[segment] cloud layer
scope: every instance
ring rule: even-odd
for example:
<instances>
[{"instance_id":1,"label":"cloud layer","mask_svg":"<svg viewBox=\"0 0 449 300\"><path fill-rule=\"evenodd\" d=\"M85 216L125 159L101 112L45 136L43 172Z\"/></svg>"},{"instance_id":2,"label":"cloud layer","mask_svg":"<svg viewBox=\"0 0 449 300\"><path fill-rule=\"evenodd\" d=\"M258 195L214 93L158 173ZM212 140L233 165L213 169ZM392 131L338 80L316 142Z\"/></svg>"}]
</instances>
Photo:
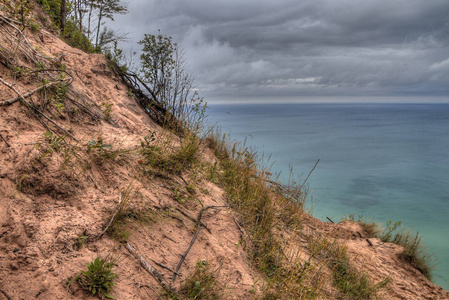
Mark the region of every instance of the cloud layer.
<instances>
[{"instance_id":1,"label":"cloud layer","mask_svg":"<svg viewBox=\"0 0 449 300\"><path fill-rule=\"evenodd\" d=\"M214 0L134 0L129 3L129 14L117 17L115 23L108 25L130 32L131 43L123 47L139 49L135 42L142 38L145 33L156 33L160 29L162 34L172 36L185 51L190 69L195 73L201 93L211 98L266 97L274 98L291 97L365 97L369 96L394 97L449 97L449 2L445 0L368 0L364 1L350 0L301 0L245 0Z\"/></svg>"}]
</instances>

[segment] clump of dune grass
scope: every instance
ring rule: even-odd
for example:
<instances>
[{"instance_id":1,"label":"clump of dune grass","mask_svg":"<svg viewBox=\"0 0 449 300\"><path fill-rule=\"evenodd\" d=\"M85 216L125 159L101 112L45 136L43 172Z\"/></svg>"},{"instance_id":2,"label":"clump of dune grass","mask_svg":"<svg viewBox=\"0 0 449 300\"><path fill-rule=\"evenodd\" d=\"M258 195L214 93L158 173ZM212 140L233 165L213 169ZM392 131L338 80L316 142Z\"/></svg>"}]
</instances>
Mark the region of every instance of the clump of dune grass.
<instances>
[{"instance_id":1,"label":"clump of dune grass","mask_svg":"<svg viewBox=\"0 0 449 300\"><path fill-rule=\"evenodd\" d=\"M359 216L358 220L355 220L353 215L350 215L348 219L356 222L360 224L368 237L375 237L380 239L384 242L389 242L394 243L403 247L403 251L398 255L408 262L419 271L427 278L431 280L434 267L433 257L428 254L427 250L423 244L418 232L414 233L409 229L402 228L402 222L400 221L395 222L391 221L387 221L384 228L376 222L368 222L364 220L362 216Z\"/></svg>"}]
</instances>

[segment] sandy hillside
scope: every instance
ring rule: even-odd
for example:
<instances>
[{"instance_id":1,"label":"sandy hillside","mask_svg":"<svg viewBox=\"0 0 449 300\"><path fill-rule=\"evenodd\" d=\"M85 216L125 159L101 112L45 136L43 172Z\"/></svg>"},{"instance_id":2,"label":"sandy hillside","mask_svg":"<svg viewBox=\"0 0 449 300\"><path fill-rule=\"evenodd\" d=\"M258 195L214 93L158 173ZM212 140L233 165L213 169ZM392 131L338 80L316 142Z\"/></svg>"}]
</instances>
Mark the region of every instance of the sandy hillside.
<instances>
[{"instance_id":1,"label":"sandy hillside","mask_svg":"<svg viewBox=\"0 0 449 300\"><path fill-rule=\"evenodd\" d=\"M155 124L138 104L119 77L110 69L104 55L87 53L69 46L52 33L44 29L34 33L27 28L23 31L29 44L17 33L13 22L3 19L0 23L3 29L0 41L0 131L0 299L93 299L72 279L99 255L114 257L118 276L110 294L117 299L156 299L162 296L161 282L153 274L149 274L127 248L130 244L162 277L162 285L170 283L181 256L188 248L197 229L197 217L203 207L215 206L203 212L198 236L179 271L180 275L171 286L177 290L199 260L210 264L223 288L220 292L226 299L251 299L260 297L265 283L264 276L257 272L244 251L241 242L246 237L239 215L226 205L227 195L220 185L207 180L200 171L185 170L174 174L152 172L138 153L145 136L151 135L169 151L179 146L179 139ZM303 232L305 236L316 234L345 243L349 253L359 270L366 271L376 283L389 275L393 280L388 289L378 294L385 299L449 299L449 293L433 284L411 266L398 258L399 246L371 239L371 247L358 224L347 222L337 224L325 223L305 215ZM279 236L285 235L286 243L301 250L307 257L306 240L295 234L279 231ZM116 232L102 234L117 211L129 214ZM205 143L200 146L200 162L213 165L216 159ZM328 279L323 288L330 299L340 296ZM56 81L69 84L64 98L59 100ZM40 88L44 84L55 84L16 101L10 100ZM33 74L36 64L41 64L41 71ZM120 234L129 234L126 244ZM11 66L21 66L19 71Z\"/></svg>"}]
</instances>

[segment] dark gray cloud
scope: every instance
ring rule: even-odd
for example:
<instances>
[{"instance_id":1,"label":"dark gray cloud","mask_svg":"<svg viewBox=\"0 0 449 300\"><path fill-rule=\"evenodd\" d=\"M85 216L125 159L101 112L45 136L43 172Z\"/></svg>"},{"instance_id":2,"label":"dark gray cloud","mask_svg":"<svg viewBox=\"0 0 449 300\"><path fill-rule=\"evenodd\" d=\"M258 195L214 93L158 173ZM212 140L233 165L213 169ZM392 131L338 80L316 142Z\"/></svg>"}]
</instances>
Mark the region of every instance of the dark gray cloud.
<instances>
[{"instance_id":1,"label":"dark gray cloud","mask_svg":"<svg viewBox=\"0 0 449 300\"><path fill-rule=\"evenodd\" d=\"M138 49L136 42L146 33L156 33L159 28L163 34L172 36L185 51L191 70L196 74L198 87L208 99L240 97L309 97L382 96L421 97L426 100L436 96L449 101L449 2L445 0L338 0L315 0L311 1L285 0L228 0L224 1L196 0L134 0L129 3L130 14L123 16L118 16L115 23L108 25L130 32L132 42L122 47Z\"/></svg>"}]
</instances>

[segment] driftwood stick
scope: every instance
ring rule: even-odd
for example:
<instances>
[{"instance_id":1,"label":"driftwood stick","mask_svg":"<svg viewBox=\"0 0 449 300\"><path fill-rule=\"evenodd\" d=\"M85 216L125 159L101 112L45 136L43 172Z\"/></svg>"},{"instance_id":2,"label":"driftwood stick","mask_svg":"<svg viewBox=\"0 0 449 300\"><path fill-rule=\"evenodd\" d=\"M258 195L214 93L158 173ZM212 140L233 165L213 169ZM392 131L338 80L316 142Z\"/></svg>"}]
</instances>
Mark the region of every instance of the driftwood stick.
<instances>
[{"instance_id":1,"label":"driftwood stick","mask_svg":"<svg viewBox=\"0 0 449 300\"><path fill-rule=\"evenodd\" d=\"M117 208L111 218L108 224L107 225L97 238L97 240L101 239L104 234L105 233L106 233L109 228L112 224L117 214L120 210L122 208L121 203L122 194L120 193L119 199L119 203Z\"/></svg>"},{"instance_id":2,"label":"driftwood stick","mask_svg":"<svg viewBox=\"0 0 449 300\"><path fill-rule=\"evenodd\" d=\"M56 82L49 83L39 87L31 91L11 99L4 101L0 102L0 106L5 106L10 105L22 99L22 97L24 98L28 97L33 94L45 88L50 87L58 83L63 82L61 81L54 81Z\"/></svg>"},{"instance_id":3,"label":"driftwood stick","mask_svg":"<svg viewBox=\"0 0 449 300\"><path fill-rule=\"evenodd\" d=\"M12 147L10 145L4 137L0 134L1 139L5 142L8 147Z\"/></svg>"},{"instance_id":4,"label":"driftwood stick","mask_svg":"<svg viewBox=\"0 0 449 300\"><path fill-rule=\"evenodd\" d=\"M207 206L201 209L198 215L197 222L197 228L195 233L191 241L187 250L181 256L181 258L176 268L173 276L172 283L174 283L176 279L177 274L182 265L193 245L198 236L201 226L201 218L203 213L207 210L212 208L216 208L231 207L228 205L224 205L226 206Z\"/></svg>"},{"instance_id":5,"label":"driftwood stick","mask_svg":"<svg viewBox=\"0 0 449 300\"><path fill-rule=\"evenodd\" d=\"M332 223L336 223L328 217L325 217Z\"/></svg>"},{"instance_id":6,"label":"driftwood stick","mask_svg":"<svg viewBox=\"0 0 449 300\"><path fill-rule=\"evenodd\" d=\"M133 246L128 242L127 242L125 246L128 251L136 258L144 269L157 280L164 289L175 293L177 292L170 286L166 283L164 279L162 274L161 274L153 267L139 254L137 252Z\"/></svg>"}]
</instances>

